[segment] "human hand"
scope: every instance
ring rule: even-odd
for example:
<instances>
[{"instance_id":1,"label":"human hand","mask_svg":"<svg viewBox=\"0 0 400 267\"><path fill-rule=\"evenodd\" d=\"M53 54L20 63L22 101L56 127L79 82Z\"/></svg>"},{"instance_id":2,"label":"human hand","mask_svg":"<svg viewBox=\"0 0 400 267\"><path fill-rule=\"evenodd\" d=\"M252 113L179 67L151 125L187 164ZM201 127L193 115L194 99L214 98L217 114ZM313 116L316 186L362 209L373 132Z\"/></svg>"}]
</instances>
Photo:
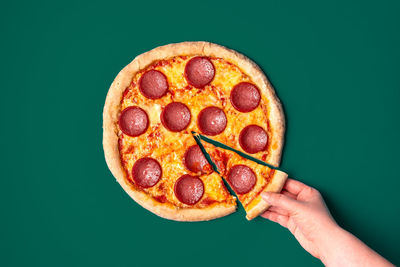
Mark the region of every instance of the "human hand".
<instances>
[{"instance_id":1,"label":"human hand","mask_svg":"<svg viewBox=\"0 0 400 267\"><path fill-rule=\"evenodd\" d=\"M264 213L261 216L270 220L276 222L285 227L293 234L303 248L315 257L319 258L326 266L334 266L394 266L392 264L370 248L357 238L337 225L326 206L324 201L319 191L300 182L292 179L288 179L283 188L282 193L276 193L266 192L262 194L262 199L272 206Z\"/></svg>"},{"instance_id":2,"label":"human hand","mask_svg":"<svg viewBox=\"0 0 400 267\"><path fill-rule=\"evenodd\" d=\"M262 194L262 198L272 206L264 213L261 216L270 220L278 223L289 230L295 237L303 248L315 257L321 258L322 254L321 250L321 246L324 240L329 236L329 232L332 231L338 227L327 208L321 195L317 190L293 179L288 179L281 193L276 193L266 192Z\"/></svg>"}]
</instances>

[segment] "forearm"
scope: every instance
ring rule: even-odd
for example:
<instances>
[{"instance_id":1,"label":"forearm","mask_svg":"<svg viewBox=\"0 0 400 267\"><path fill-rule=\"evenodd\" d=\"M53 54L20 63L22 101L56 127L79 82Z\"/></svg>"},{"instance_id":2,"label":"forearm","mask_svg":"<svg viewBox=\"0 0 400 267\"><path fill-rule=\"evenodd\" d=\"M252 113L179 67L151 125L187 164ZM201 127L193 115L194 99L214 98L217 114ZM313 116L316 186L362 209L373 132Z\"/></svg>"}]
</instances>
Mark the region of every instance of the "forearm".
<instances>
[{"instance_id":1,"label":"forearm","mask_svg":"<svg viewBox=\"0 0 400 267\"><path fill-rule=\"evenodd\" d=\"M353 235L338 226L336 226L329 230L328 237L321 241L321 260L325 265L330 267L341 266L379 266L393 266L393 265L358 239Z\"/></svg>"}]
</instances>

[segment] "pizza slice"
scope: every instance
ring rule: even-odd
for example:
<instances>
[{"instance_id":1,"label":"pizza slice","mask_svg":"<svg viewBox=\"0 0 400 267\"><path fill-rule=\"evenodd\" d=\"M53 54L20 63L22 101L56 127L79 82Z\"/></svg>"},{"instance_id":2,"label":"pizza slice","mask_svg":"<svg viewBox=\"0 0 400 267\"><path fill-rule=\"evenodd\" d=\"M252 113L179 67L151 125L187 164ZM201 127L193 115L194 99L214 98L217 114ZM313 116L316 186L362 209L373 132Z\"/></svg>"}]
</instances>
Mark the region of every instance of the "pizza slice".
<instances>
[{"instance_id":1,"label":"pizza slice","mask_svg":"<svg viewBox=\"0 0 400 267\"><path fill-rule=\"evenodd\" d=\"M246 219L251 220L265 211L269 208L269 204L262 200L261 195L262 192L280 192L287 179L287 174L281 171L267 167L242 157L232 151L219 148L210 143L204 142L202 144L205 150L209 155L215 166L220 174L227 182L236 194L239 200L242 204L247 214Z\"/></svg>"}]
</instances>

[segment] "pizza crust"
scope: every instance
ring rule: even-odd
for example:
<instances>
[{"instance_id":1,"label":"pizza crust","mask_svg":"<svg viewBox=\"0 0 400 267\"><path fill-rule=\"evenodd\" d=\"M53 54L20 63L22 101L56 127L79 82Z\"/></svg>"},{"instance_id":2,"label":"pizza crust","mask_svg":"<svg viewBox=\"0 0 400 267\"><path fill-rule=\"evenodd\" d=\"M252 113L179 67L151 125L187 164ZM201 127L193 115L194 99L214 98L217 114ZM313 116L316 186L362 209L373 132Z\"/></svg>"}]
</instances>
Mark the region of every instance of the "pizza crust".
<instances>
[{"instance_id":1,"label":"pizza crust","mask_svg":"<svg viewBox=\"0 0 400 267\"><path fill-rule=\"evenodd\" d=\"M148 210L156 214L161 217L172 220L179 221L205 221L214 219L228 215L232 213L236 210L236 204L225 204L217 203L211 206L204 208L200 209L192 208L180 208L167 204L163 204L153 199L152 197L141 191L135 190L132 187L124 178L122 181L118 181L123 188L130 196L133 199L143 207Z\"/></svg>"},{"instance_id":2,"label":"pizza crust","mask_svg":"<svg viewBox=\"0 0 400 267\"><path fill-rule=\"evenodd\" d=\"M273 192L277 193L281 192L282 189L286 181L288 176L287 174L283 172L278 170L274 170L274 173L269 184L267 186L248 206L252 206L251 209L247 210L247 212L246 219L251 220L258 216L267 210L270 206L267 202L263 201L261 197L261 193L266 192Z\"/></svg>"},{"instance_id":3,"label":"pizza crust","mask_svg":"<svg viewBox=\"0 0 400 267\"><path fill-rule=\"evenodd\" d=\"M237 52L216 44L205 42L183 42L158 47L138 56L119 73L112 84L107 95L103 112L103 146L107 165L117 181L130 196L143 207L162 217L169 219L183 221L191 221L208 220L224 216L235 211L237 205L233 204L217 204L203 209L170 207L156 201L141 191L135 189L126 182L124 169L121 163L118 145L118 130L117 125L120 107L120 102L124 91L129 85L134 75L139 71L147 67L155 61L181 55L199 55L219 57L229 60L240 68L247 74L266 96L268 100L268 104L269 117L272 129L271 147L273 148L266 161L272 165L279 166L282 151L285 126L285 122L281 105L272 86L260 68L251 60Z\"/></svg>"}]
</instances>

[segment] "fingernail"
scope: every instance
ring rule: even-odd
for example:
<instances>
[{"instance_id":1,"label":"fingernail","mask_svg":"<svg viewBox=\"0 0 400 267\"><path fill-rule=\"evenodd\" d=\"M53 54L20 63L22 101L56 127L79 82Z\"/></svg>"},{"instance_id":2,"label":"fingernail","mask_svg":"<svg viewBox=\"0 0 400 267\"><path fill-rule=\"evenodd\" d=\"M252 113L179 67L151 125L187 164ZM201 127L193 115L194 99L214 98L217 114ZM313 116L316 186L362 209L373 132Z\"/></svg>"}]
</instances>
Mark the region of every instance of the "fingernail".
<instances>
[{"instance_id":1,"label":"fingernail","mask_svg":"<svg viewBox=\"0 0 400 267\"><path fill-rule=\"evenodd\" d=\"M270 199L270 195L266 192L263 192L261 195L262 198L267 201Z\"/></svg>"}]
</instances>

